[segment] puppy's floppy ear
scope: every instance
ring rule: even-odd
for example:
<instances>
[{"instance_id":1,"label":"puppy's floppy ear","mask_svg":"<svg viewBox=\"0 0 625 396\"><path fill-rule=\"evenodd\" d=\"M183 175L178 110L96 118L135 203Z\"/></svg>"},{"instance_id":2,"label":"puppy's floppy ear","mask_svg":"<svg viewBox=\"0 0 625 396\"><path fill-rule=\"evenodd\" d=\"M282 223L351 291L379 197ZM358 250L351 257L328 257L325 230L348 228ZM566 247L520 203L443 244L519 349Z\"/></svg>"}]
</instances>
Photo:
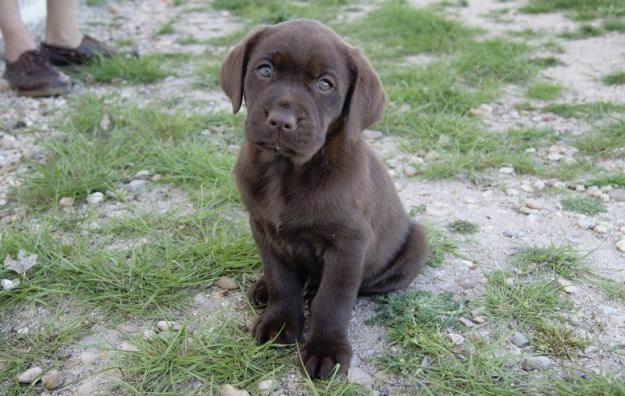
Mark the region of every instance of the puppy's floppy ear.
<instances>
[{"instance_id":1,"label":"puppy's floppy ear","mask_svg":"<svg viewBox=\"0 0 625 396\"><path fill-rule=\"evenodd\" d=\"M233 112L237 113L241 106L244 94L243 90L245 73L250 53L268 26L262 25L257 27L246 36L234 47L230 51L220 70L220 84L223 90L230 99L232 104Z\"/></svg>"},{"instance_id":2,"label":"puppy's floppy ear","mask_svg":"<svg viewBox=\"0 0 625 396\"><path fill-rule=\"evenodd\" d=\"M349 53L349 61L352 74L352 79L347 101L343 110L346 121L345 127L348 137L353 141L358 139L362 131L382 118L386 101L385 96L381 82L370 63L366 58L361 50L350 46Z\"/></svg>"}]
</instances>

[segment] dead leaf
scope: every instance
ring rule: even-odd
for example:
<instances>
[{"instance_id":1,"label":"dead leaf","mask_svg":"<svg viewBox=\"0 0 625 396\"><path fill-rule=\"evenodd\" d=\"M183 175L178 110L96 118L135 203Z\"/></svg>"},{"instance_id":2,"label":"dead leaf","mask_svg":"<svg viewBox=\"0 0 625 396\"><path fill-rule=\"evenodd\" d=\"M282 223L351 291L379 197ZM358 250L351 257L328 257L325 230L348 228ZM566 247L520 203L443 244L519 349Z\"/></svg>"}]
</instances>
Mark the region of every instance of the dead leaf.
<instances>
[{"instance_id":1,"label":"dead leaf","mask_svg":"<svg viewBox=\"0 0 625 396\"><path fill-rule=\"evenodd\" d=\"M37 255L27 255L23 250L19 250L16 260L13 260L10 255L7 255L4 261L4 266L8 269L16 272L23 275L31 268L37 264Z\"/></svg>"}]
</instances>

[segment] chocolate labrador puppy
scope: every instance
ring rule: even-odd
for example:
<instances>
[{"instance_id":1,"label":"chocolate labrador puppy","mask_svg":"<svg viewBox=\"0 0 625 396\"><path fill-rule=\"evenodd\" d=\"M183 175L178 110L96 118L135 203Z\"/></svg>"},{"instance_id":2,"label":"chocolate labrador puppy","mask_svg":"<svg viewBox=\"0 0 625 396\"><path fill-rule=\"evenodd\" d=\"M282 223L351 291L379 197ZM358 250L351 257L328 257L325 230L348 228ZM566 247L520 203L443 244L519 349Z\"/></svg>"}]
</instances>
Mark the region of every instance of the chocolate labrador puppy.
<instances>
[{"instance_id":1,"label":"chocolate labrador puppy","mask_svg":"<svg viewBox=\"0 0 625 396\"><path fill-rule=\"evenodd\" d=\"M301 350L301 357L309 376L316 378L328 378L337 362L343 374L348 370L352 352L347 333L353 306L358 295L382 293L408 286L424 265L428 253L424 231L406 215L392 181L385 169L361 136L361 132L382 117L386 99L380 80L361 51L347 44L328 28L312 20L295 20L276 25L258 27L231 50L221 69L221 86L230 99L235 113L239 110L244 97L248 112L245 128L245 137L234 172L243 202L249 212L252 232L263 263L263 276L249 291L250 300L257 305L268 305L255 324L254 333L258 344L275 338L282 343L292 343L302 338L304 327L304 286L317 291L310 304L311 317L308 339Z\"/></svg>"}]
</instances>

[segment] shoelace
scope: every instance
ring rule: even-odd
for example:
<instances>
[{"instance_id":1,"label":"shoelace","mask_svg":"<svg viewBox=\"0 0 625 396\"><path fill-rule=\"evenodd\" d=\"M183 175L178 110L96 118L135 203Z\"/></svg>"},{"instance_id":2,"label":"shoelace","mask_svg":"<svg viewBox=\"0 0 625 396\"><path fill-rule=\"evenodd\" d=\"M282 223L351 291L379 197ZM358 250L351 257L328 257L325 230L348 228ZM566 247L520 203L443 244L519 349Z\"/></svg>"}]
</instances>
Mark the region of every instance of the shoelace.
<instances>
[{"instance_id":1,"label":"shoelace","mask_svg":"<svg viewBox=\"0 0 625 396\"><path fill-rule=\"evenodd\" d=\"M25 52L20 58L25 70L28 74L39 71L44 70L48 61L47 57L40 51L36 50L31 50Z\"/></svg>"}]
</instances>

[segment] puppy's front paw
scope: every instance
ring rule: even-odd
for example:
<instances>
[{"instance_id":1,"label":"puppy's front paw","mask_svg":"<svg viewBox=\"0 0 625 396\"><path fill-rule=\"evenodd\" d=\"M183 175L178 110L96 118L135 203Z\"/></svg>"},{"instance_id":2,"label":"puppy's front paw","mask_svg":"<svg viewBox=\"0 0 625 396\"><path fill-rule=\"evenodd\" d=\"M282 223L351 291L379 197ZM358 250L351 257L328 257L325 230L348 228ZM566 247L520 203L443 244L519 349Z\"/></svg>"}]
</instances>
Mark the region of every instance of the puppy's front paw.
<instances>
[{"instance_id":1,"label":"puppy's front paw","mask_svg":"<svg viewBox=\"0 0 625 396\"><path fill-rule=\"evenodd\" d=\"M275 338L275 342L279 344L292 344L301 339L303 331L304 317L303 312L297 312L297 310L269 305L265 311L258 317L254 329L254 333L257 343L262 344L270 340Z\"/></svg>"},{"instance_id":2,"label":"puppy's front paw","mask_svg":"<svg viewBox=\"0 0 625 396\"><path fill-rule=\"evenodd\" d=\"M247 295L250 302L254 307L263 307L267 305L268 299L268 291L266 283L263 278L261 278L253 284L248 291Z\"/></svg>"},{"instance_id":3,"label":"puppy's front paw","mask_svg":"<svg viewBox=\"0 0 625 396\"><path fill-rule=\"evenodd\" d=\"M324 379L330 377L336 364L340 365L339 370L339 374L347 375L352 355L352 350L349 342L346 337L341 337L337 339L327 340L324 339L320 340L311 339L304 345L300 352L304 367L310 377Z\"/></svg>"}]
</instances>

